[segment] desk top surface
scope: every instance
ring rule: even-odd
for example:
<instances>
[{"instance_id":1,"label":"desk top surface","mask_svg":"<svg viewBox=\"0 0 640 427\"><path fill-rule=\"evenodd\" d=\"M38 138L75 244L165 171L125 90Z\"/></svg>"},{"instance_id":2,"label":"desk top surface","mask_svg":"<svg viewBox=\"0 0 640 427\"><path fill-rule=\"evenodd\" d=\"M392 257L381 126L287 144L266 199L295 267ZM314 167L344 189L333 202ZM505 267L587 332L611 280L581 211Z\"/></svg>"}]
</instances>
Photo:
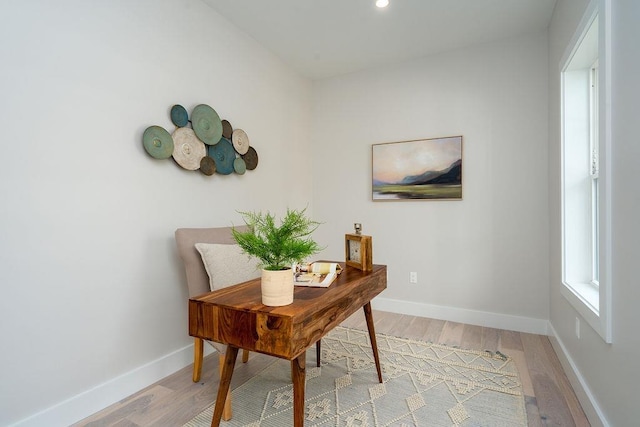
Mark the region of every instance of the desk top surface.
<instances>
[{"instance_id":1,"label":"desk top surface","mask_svg":"<svg viewBox=\"0 0 640 427\"><path fill-rule=\"evenodd\" d=\"M315 309L320 305L325 306L357 290L367 294L373 293L369 300L386 288L386 265L374 265L372 271L366 272L350 267L345 267L344 263L340 263L343 267L343 271L328 288L300 286L295 286L293 303L285 306L274 307L262 305L261 299L260 278L190 298L190 301L200 304L217 306L241 311L267 313L272 316L295 317L299 314Z\"/></svg>"}]
</instances>

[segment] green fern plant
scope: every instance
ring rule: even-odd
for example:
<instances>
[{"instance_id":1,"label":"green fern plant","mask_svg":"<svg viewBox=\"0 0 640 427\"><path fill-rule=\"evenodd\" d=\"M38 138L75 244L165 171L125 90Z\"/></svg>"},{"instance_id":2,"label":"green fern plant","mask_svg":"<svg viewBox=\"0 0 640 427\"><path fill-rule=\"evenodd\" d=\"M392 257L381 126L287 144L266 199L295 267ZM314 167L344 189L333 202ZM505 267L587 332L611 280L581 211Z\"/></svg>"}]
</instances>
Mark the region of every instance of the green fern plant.
<instances>
[{"instance_id":1,"label":"green fern plant","mask_svg":"<svg viewBox=\"0 0 640 427\"><path fill-rule=\"evenodd\" d=\"M243 217L245 223L248 227L248 231L239 231L234 227L232 231L233 237L244 252L259 259L263 269L272 271L283 270L291 267L293 263L301 262L311 255L321 250L319 246L310 236L321 224L306 217L306 208L302 210L293 210L287 209L287 213L277 226L275 216L270 213L254 212L239 212Z\"/></svg>"}]
</instances>

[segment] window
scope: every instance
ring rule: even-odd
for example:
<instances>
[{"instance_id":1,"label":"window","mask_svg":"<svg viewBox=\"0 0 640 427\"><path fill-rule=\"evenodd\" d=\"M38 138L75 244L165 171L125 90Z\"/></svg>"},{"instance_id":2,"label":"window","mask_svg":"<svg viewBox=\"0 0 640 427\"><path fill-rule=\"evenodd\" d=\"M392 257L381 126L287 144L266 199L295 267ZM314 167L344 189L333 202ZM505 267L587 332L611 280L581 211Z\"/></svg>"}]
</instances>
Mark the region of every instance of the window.
<instances>
[{"instance_id":1,"label":"window","mask_svg":"<svg viewBox=\"0 0 640 427\"><path fill-rule=\"evenodd\" d=\"M608 237L609 233L608 210L610 206L607 189L606 162L609 143L608 126L610 114L606 102L609 73L600 69L607 55L601 55L600 46L606 47L607 35L602 31L601 22L607 23L598 14L597 7L593 1L576 34L561 71L562 91L562 280L562 293L581 315L607 342L611 342L610 310L609 249Z\"/></svg>"}]
</instances>

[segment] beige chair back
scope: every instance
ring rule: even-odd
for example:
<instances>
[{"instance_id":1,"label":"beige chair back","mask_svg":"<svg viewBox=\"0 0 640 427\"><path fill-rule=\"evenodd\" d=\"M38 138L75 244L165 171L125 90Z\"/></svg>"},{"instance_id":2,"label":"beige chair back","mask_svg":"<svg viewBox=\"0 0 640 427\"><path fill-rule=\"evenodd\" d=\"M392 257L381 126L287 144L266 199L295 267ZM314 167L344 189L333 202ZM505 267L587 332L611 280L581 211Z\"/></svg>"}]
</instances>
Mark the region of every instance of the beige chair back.
<instances>
[{"instance_id":1,"label":"beige chair back","mask_svg":"<svg viewBox=\"0 0 640 427\"><path fill-rule=\"evenodd\" d=\"M236 244L231 232L232 227L220 227L218 228L180 228L175 231L175 237L179 255L183 261L186 275L189 297L192 297L206 293L210 291L209 277L206 271L200 254L195 247L196 243ZM242 231L246 230L246 226L234 227Z\"/></svg>"}]
</instances>

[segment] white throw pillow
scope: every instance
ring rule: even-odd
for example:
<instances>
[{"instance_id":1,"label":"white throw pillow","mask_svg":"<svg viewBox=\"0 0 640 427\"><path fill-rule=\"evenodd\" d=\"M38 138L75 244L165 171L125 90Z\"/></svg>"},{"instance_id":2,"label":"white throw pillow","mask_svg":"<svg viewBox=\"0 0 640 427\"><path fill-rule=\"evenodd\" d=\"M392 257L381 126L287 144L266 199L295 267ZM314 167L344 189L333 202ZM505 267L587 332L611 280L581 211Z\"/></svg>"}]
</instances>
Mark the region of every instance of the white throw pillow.
<instances>
[{"instance_id":1,"label":"white throw pillow","mask_svg":"<svg viewBox=\"0 0 640 427\"><path fill-rule=\"evenodd\" d=\"M200 254L210 279L210 290L218 289L250 280L261 276L261 271L257 266L259 260L242 252L242 249L236 244L220 244L196 243L195 246Z\"/></svg>"}]
</instances>

